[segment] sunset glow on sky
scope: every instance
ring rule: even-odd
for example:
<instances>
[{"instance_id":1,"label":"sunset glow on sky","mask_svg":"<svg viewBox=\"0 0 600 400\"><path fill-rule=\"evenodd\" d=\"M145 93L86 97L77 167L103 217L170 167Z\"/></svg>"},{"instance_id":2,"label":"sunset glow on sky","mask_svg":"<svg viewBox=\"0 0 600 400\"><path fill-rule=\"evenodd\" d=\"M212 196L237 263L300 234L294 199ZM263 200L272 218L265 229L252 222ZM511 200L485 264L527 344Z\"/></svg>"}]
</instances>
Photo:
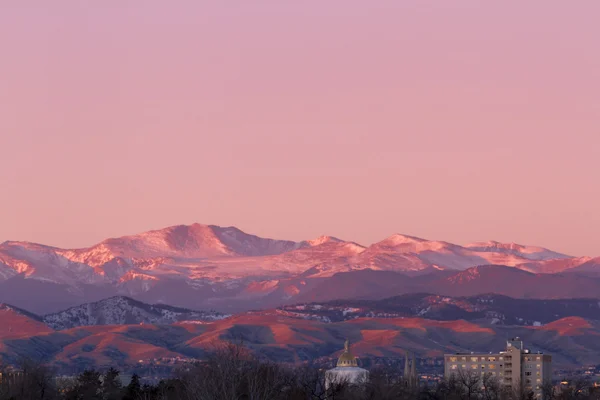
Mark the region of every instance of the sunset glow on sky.
<instances>
[{"instance_id":1,"label":"sunset glow on sky","mask_svg":"<svg viewBox=\"0 0 600 400\"><path fill-rule=\"evenodd\" d=\"M267 237L298 240L328 234L367 245L397 232L462 244L478 240L496 240L543 246L574 255L600 256L600 23L600 2L594 1L350 1L116 1L83 2L58 0L50 2L16 1L0 4L0 240L24 240L65 247L89 246L103 239L178 224L201 223L236 226L245 231Z\"/></svg>"}]
</instances>

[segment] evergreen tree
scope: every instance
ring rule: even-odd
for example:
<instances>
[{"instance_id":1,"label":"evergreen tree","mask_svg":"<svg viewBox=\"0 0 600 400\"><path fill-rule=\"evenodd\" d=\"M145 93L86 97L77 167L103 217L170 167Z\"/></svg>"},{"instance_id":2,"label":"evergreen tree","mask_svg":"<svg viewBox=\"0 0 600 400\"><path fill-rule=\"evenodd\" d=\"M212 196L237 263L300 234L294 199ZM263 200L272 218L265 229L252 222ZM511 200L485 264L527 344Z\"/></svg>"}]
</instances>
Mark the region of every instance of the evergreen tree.
<instances>
[{"instance_id":1,"label":"evergreen tree","mask_svg":"<svg viewBox=\"0 0 600 400\"><path fill-rule=\"evenodd\" d=\"M120 400L122 397L122 385L121 381L119 377L120 372L112 367L104 374L102 385L103 398L106 400Z\"/></svg>"},{"instance_id":2,"label":"evergreen tree","mask_svg":"<svg viewBox=\"0 0 600 400\"><path fill-rule=\"evenodd\" d=\"M130 382L125 391L125 395L122 400L137 400L140 395L142 394L142 390L140 380L138 375L134 374L132 377Z\"/></svg>"},{"instance_id":3,"label":"evergreen tree","mask_svg":"<svg viewBox=\"0 0 600 400\"><path fill-rule=\"evenodd\" d=\"M102 400L102 387L101 376L100 372L93 370L86 370L78 376L78 386L76 390L76 398L80 399L91 400Z\"/></svg>"}]
</instances>

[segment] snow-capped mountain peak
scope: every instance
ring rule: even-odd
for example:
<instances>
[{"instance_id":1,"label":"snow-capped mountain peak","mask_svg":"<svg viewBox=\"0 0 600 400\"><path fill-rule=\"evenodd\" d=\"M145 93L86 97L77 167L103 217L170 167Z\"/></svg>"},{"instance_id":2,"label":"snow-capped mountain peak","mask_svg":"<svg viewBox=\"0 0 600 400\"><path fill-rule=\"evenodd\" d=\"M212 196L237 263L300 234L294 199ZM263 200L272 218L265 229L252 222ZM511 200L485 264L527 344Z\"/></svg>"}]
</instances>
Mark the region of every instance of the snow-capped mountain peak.
<instances>
[{"instance_id":1,"label":"snow-capped mountain peak","mask_svg":"<svg viewBox=\"0 0 600 400\"><path fill-rule=\"evenodd\" d=\"M309 240L306 242L311 246L317 246L325 243L334 242L338 243L343 242L342 240L335 237L324 235L322 235L315 239Z\"/></svg>"},{"instance_id":2,"label":"snow-capped mountain peak","mask_svg":"<svg viewBox=\"0 0 600 400\"><path fill-rule=\"evenodd\" d=\"M446 242L438 241L431 241L417 237L400 234L395 234L377 243L376 243L371 246L372 248L392 250L403 253L419 253L427 251L439 251L450 248L456 248L461 247Z\"/></svg>"},{"instance_id":3,"label":"snow-capped mountain peak","mask_svg":"<svg viewBox=\"0 0 600 400\"><path fill-rule=\"evenodd\" d=\"M412 244L419 243L428 242L428 240L413 236L401 234L399 233L395 233L383 241L390 244L398 245L405 244Z\"/></svg>"},{"instance_id":4,"label":"snow-capped mountain peak","mask_svg":"<svg viewBox=\"0 0 600 400\"><path fill-rule=\"evenodd\" d=\"M238 307L247 307L248 296L273 303L299 295L313 284L313 279L325 279L340 273L364 270L416 273L422 271L459 271L482 265L500 265L522 269L534 273L573 270L582 272L589 275L594 273L600 264L585 258L574 258L539 247L489 241L462 246L442 241L432 241L408 235L395 234L366 248L356 243L325 235L312 240L298 241L269 239L246 233L235 227L221 227L213 225L192 224L174 226L123 237L107 239L92 247L79 249L62 249L25 242L6 242L0 245L0 300L29 308L37 312L56 311L59 297L62 308L118 294L131 296L155 303L164 302L200 308L217 304L228 310L232 302ZM34 290L40 299L45 296L54 300L31 308L29 300L20 296L24 290ZM264 285L260 282L278 282Z\"/></svg>"},{"instance_id":5,"label":"snow-capped mountain peak","mask_svg":"<svg viewBox=\"0 0 600 400\"><path fill-rule=\"evenodd\" d=\"M228 250L232 254L243 256L263 256L280 254L297 249L305 245L303 242L296 242L288 240L279 240L267 238L262 238L258 236L246 233L235 227L226 227L224 228L212 225L207 227L211 229L215 236Z\"/></svg>"},{"instance_id":6,"label":"snow-capped mountain peak","mask_svg":"<svg viewBox=\"0 0 600 400\"><path fill-rule=\"evenodd\" d=\"M477 242L465 245L465 247L473 251L490 252L497 252L515 255L530 260L539 260L562 259L572 258L570 256L552 251L543 247L533 246L527 246L515 243L504 243L496 241L489 241L485 242Z\"/></svg>"}]
</instances>

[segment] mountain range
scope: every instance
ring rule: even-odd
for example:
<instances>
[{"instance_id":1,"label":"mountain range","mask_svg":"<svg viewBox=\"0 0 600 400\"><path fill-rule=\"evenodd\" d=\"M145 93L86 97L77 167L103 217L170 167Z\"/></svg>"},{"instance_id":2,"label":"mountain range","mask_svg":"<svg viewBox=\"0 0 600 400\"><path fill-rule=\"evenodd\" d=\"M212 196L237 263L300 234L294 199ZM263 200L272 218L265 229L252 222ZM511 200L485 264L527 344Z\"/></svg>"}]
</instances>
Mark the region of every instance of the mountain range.
<instances>
[{"instance_id":1,"label":"mountain range","mask_svg":"<svg viewBox=\"0 0 600 400\"><path fill-rule=\"evenodd\" d=\"M549 300L535 299L518 299L496 294L489 294L466 297L457 297L434 295L423 293L416 293L397 296L380 300L338 300L326 302L290 305L278 308L285 315L301 318L312 319L327 322L336 322L347 321L358 318L407 318L416 317L444 321L463 320L486 325L529 326L542 326L563 318L576 317L600 321L600 300L592 298L556 299Z\"/></svg>"},{"instance_id":2,"label":"mountain range","mask_svg":"<svg viewBox=\"0 0 600 400\"><path fill-rule=\"evenodd\" d=\"M531 350L552 353L556 368L568 368L576 365L595 364L600 357L600 303L594 299L545 301L507 298L495 295L456 298L417 294L376 301L341 301L290 306L269 310L245 312L230 316L146 304L124 297L113 298L45 316L39 316L9 305L0 305L0 362L13 363L24 357L41 360L66 371L78 371L89 367L103 368L111 366L126 370L156 362L162 365L173 359L201 359L221 343L240 340L260 357L279 362L295 362L337 357L346 337L352 342L353 352L363 359L401 358L407 349L422 359L439 359L445 353L476 351L483 352L503 348L506 338L520 336Z\"/></svg>"},{"instance_id":3,"label":"mountain range","mask_svg":"<svg viewBox=\"0 0 600 400\"><path fill-rule=\"evenodd\" d=\"M328 236L298 242L263 238L246 233L234 227L194 224L169 227L136 235L108 239L89 248L65 249L26 242L8 241L0 244L0 301L41 314L51 313L81 304L116 296L126 296L149 303L196 309L213 309L226 313L274 307L301 302L356 298L363 299L380 299L406 293L423 292L442 295L474 295L493 292L519 298L600 297L600 258L573 257L540 247L501 243L493 241L459 245L396 234L369 246Z\"/></svg>"}]
</instances>

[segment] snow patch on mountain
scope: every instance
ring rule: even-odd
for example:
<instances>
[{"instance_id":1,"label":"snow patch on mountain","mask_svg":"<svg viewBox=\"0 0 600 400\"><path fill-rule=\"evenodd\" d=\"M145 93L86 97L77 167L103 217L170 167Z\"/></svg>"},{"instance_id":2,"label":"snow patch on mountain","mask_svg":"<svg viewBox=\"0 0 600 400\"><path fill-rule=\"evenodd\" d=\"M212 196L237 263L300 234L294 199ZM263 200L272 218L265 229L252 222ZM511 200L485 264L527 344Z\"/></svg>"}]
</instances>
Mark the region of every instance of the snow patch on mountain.
<instances>
[{"instance_id":1,"label":"snow patch on mountain","mask_svg":"<svg viewBox=\"0 0 600 400\"><path fill-rule=\"evenodd\" d=\"M231 251L238 255L249 256L260 256L275 255L294 250L307 246L306 242L297 242L285 240L278 240L266 238L262 238L254 235L248 234L235 227L228 227L224 228L212 225L208 227L214 232L216 237Z\"/></svg>"},{"instance_id":2,"label":"snow patch on mountain","mask_svg":"<svg viewBox=\"0 0 600 400\"><path fill-rule=\"evenodd\" d=\"M332 242L343 242L340 239L330 236L323 235L315 239L306 241L312 246L317 246L325 243Z\"/></svg>"},{"instance_id":3,"label":"snow patch on mountain","mask_svg":"<svg viewBox=\"0 0 600 400\"><path fill-rule=\"evenodd\" d=\"M545 248L534 246L526 246L514 243L503 243L495 241L490 241L486 242L477 242L466 245L465 247L477 252L498 252L506 254L512 254L525 259L530 260L538 261L554 259L561 259L572 258L570 256L552 251Z\"/></svg>"},{"instance_id":4,"label":"snow patch on mountain","mask_svg":"<svg viewBox=\"0 0 600 400\"><path fill-rule=\"evenodd\" d=\"M111 298L70 308L61 312L45 315L42 319L47 325L56 330L67 329L80 326L138 324L142 323L159 324L170 324L180 321L211 321L225 318L229 315L213 312L204 312L163 305L150 305L122 296L117 296Z\"/></svg>"},{"instance_id":5,"label":"snow patch on mountain","mask_svg":"<svg viewBox=\"0 0 600 400\"><path fill-rule=\"evenodd\" d=\"M316 280L329 278L339 273L365 270L402 272L410 275L431 273L440 270L463 270L484 265L503 265L534 272L561 272L568 269L589 275L600 274L599 264L588 258L574 258L539 247L493 242L484 242L461 246L442 241L432 241L398 233L368 247L326 235L311 240L297 241L269 239L246 233L235 227L195 224L175 226L123 237L108 239L90 248L76 249L62 249L25 242L6 242L0 245L0 283L20 277L67 286L66 292L81 294L82 300L67 303L71 305L99 298L95 292L106 293L105 297L118 293L154 302L170 298L181 289L187 293L175 303L192 307L218 303L222 307L228 301L240 303L249 297L270 299L301 297ZM455 278L473 280L472 275ZM3 299L10 302L18 295ZM298 284L300 279L309 284ZM84 293L93 293L84 299Z\"/></svg>"}]
</instances>

